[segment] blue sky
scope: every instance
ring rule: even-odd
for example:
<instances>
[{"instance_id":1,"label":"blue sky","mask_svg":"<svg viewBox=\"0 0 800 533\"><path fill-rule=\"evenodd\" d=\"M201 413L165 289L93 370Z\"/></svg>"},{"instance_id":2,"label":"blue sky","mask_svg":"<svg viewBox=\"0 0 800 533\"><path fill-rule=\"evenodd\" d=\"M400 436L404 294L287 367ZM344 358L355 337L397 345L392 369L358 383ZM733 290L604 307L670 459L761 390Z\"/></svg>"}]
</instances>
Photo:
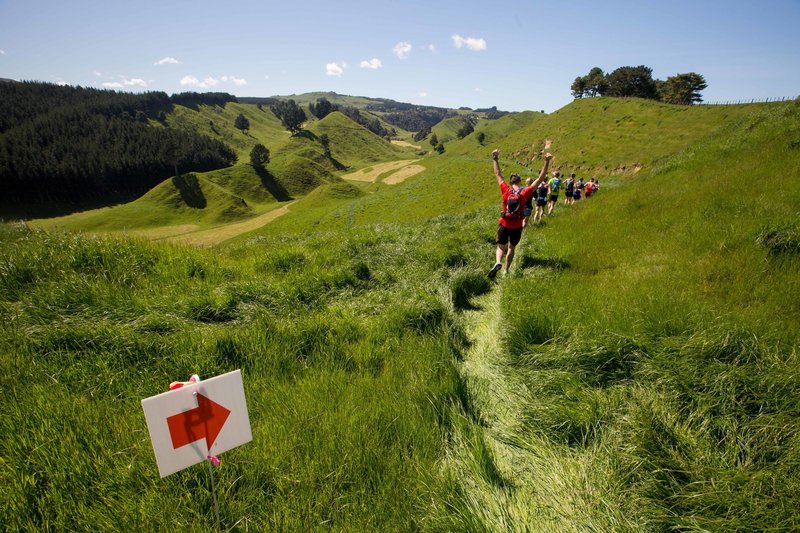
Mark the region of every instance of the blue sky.
<instances>
[{"instance_id":1,"label":"blue sky","mask_svg":"<svg viewBox=\"0 0 800 533\"><path fill-rule=\"evenodd\" d=\"M571 81L597 66L608 72L622 66L651 66L654 77L664 79L677 73L698 72L709 82L703 95L706 102L796 96L800 89L800 0L768 0L760 2L610 0L589 2L401 0L280 1L231 0L226 2L153 0L0 0L0 77L135 91L224 91L240 96L288 95L314 91L387 98L424 105L477 108L495 106L504 110L555 110L571 102Z\"/></svg>"}]
</instances>

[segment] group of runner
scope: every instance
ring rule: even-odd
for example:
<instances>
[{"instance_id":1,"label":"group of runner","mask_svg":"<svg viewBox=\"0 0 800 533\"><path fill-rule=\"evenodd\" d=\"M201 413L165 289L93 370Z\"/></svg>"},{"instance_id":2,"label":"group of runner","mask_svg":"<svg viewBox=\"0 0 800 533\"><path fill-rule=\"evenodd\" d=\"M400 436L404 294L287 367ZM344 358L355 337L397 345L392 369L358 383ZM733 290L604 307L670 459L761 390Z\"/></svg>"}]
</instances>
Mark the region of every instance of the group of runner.
<instances>
[{"instance_id":1,"label":"group of runner","mask_svg":"<svg viewBox=\"0 0 800 533\"><path fill-rule=\"evenodd\" d=\"M536 189L535 193L529 200L524 213L523 227L527 226L529 218L533 214L533 223L539 222L545 214L545 206L547 215L551 215L558 201L562 187L564 191L564 205L570 205L584 196L588 198L599 191L599 182L594 178L584 182L583 178L577 178L574 173L564 180L559 171L555 171L552 177L541 182ZM533 180L529 178L526 182L526 186L531 186Z\"/></svg>"},{"instance_id":2,"label":"group of runner","mask_svg":"<svg viewBox=\"0 0 800 533\"><path fill-rule=\"evenodd\" d=\"M520 240L523 229L528 226L529 217L533 214L533 223L541 221L547 207L547 215L551 215L558 201L562 185L564 189L565 205L570 205L583 196L588 198L599 192L599 182L593 178L585 182L581 177L576 181L574 173L564 181L559 171L555 171L550 179L546 178L552 156L549 152L544 154L544 163L537 178L527 178L525 187L521 187L521 177L517 174L512 174L507 184L501 172L499 162L499 150L494 150L492 154L493 166L495 177L500 187L502 198L502 210L496 237L496 263L488 273L488 278L494 278L502 268L507 273L514 256L515 248Z\"/></svg>"}]
</instances>

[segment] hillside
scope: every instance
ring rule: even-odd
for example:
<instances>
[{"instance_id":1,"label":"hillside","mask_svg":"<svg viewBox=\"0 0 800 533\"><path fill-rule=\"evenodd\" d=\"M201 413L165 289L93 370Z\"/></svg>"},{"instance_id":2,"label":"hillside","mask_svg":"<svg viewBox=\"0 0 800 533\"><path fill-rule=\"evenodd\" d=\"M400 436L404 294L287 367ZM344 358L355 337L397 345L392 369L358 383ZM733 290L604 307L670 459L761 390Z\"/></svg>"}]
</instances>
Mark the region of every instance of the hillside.
<instances>
[{"instance_id":1,"label":"hillside","mask_svg":"<svg viewBox=\"0 0 800 533\"><path fill-rule=\"evenodd\" d=\"M191 225L195 230L237 221L273 209L276 202L283 202L304 196L323 184L338 181L337 172L403 157L407 152L370 132L338 112L331 114L321 121L310 121L309 128L293 137L282 128L272 112L249 104L226 103L225 107L200 105L193 109L177 105L168 118L169 126L176 129L198 130L207 135L215 132L239 152L239 163L231 167L210 172L192 174L187 187L185 179L169 178L135 201L127 204L31 222L37 227L113 231ZM255 143L263 143L271 151L270 162L265 169L255 170L249 162L249 153ZM236 129L232 122L240 112L249 118L251 127L246 133ZM328 135L332 158L325 157L319 139L322 134ZM160 235L169 229L155 233Z\"/></svg>"},{"instance_id":2,"label":"hillside","mask_svg":"<svg viewBox=\"0 0 800 533\"><path fill-rule=\"evenodd\" d=\"M427 170L399 183L346 181L337 165L362 168L411 157L334 114L309 125L306 134L271 144L269 172L295 202L275 220L211 250L134 239L0 225L0 390L10 409L0 420L0 523L13 530L177 529L212 530L214 519L206 464L159 479L141 411L140 399L165 391L170 381L242 369L254 441L222 455L216 474L222 527L264 530L415 531L791 531L800 528L800 359L800 191L786 185L800 179L800 102L689 108L642 101L598 98L575 102L553 114L521 113L478 123L483 145L474 133L416 161ZM511 273L490 283L485 273L493 261L499 197L488 154L499 146L503 173L535 174L545 140L551 140L556 167L601 180L600 194L565 207L523 235ZM146 195L153 208L192 213L201 191L208 206L246 204L254 213L289 204L259 186L242 164L177 183L167 181ZM318 137L329 135L333 162L324 157ZM268 137L266 124L253 124L254 140Z\"/></svg>"}]
</instances>

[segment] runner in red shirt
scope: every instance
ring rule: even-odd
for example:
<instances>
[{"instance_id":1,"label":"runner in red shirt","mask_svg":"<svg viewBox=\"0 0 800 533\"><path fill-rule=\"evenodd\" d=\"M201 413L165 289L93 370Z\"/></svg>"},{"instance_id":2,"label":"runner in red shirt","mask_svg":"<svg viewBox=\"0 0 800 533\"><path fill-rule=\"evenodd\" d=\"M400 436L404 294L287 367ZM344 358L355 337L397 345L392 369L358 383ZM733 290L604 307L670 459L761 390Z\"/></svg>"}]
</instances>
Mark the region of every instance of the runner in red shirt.
<instances>
[{"instance_id":1,"label":"runner in red shirt","mask_svg":"<svg viewBox=\"0 0 800 533\"><path fill-rule=\"evenodd\" d=\"M509 181L510 185L506 183L501 173L499 163L499 150L493 150L492 155L494 173L502 194L502 211L496 237L496 263L488 273L488 278L494 278L499 270L503 267L503 258L505 254L505 273L507 273L514 256L515 247L520 241L523 226L524 212L524 206L546 176L550 161L553 156L549 153L544 154L544 164L537 179L530 186L523 189L520 188L520 176L512 174Z\"/></svg>"}]
</instances>

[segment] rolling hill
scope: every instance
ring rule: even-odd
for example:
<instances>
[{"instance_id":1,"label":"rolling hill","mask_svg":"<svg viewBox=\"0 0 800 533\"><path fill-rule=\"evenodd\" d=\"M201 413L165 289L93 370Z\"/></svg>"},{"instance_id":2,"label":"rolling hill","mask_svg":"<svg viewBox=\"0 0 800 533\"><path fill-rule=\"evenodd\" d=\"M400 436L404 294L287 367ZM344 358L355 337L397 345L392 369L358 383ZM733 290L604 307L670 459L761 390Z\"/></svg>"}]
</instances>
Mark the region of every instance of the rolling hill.
<instances>
[{"instance_id":1,"label":"rolling hill","mask_svg":"<svg viewBox=\"0 0 800 533\"><path fill-rule=\"evenodd\" d=\"M140 399L162 392L171 380L243 369L254 442L223 455L217 478L223 527L269 530L606 531L790 531L800 527L800 358L800 191L790 185L800 177L800 102L686 108L632 99L593 98L574 102L554 114L519 113L477 123L476 132L424 157L391 146L335 112L293 138L258 117L256 104L236 104L251 117L251 136L219 126L220 135L241 135L237 152L263 141L271 150L268 186L247 163L163 183L135 203L83 215L99 228L116 228L139 215L150 227L162 211L173 228L194 223L212 229L227 219L242 222L288 206L283 215L209 250L136 238L0 226L0 394L11 400L0 422L0 522L10 529L212 529L213 513L205 464L159 479L141 412ZM500 198L488 154L499 146L503 173L536 174L546 140L558 169L600 179L601 191L525 230L511 273L489 282ZM426 170L394 185L382 174L369 182L342 179L348 172L412 158ZM212 111L201 107L184 113L201 126ZM331 139L331 159L324 157L318 137Z\"/></svg>"}]
</instances>

